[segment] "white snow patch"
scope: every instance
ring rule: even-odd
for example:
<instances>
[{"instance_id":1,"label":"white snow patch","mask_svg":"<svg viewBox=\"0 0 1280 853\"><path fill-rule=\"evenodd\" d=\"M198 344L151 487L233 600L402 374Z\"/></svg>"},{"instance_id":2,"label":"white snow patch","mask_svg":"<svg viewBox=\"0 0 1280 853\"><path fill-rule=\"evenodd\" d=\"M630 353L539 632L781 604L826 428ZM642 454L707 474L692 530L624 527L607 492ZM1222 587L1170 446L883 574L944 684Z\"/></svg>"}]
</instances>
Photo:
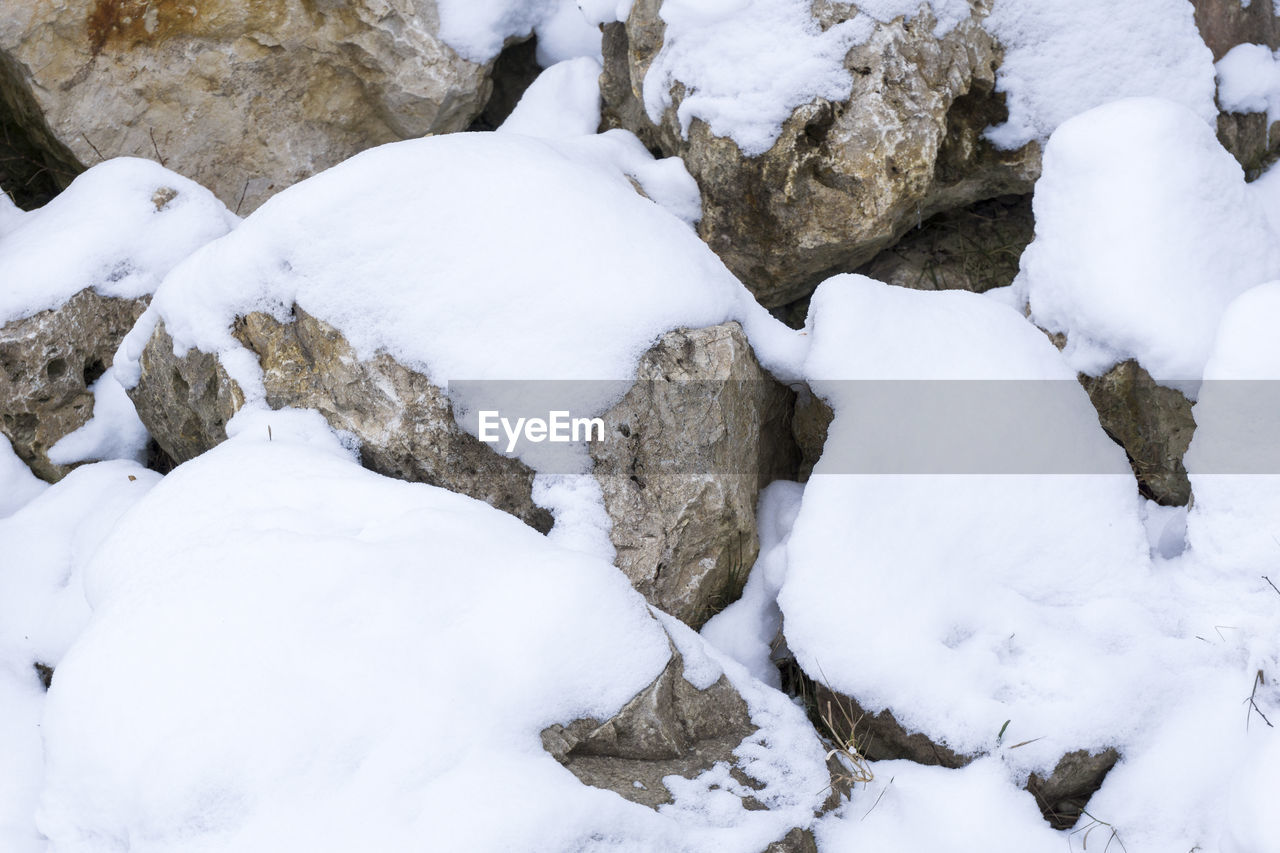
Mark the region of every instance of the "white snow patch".
<instances>
[{"instance_id":1,"label":"white snow patch","mask_svg":"<svg viewBox=\"0 0 1280 853\"><path fill-rule=\"evenodd\" d=\"M522 39L534 34L538 38L537 61L545 67L579 56L600 57L600 33L574 0L441 0L437 4L440 22L439 36L464 58L475 63L486 63L495 58L509 39Z\"/></svg>"},{"instance_id":2,"label":"white snow patch","mask_svg":"<svg viewBox=\"0 0 1280 853\"><path fill-rule=\"evenodd\" d=\"M1121 98L1147 96L1166 98L1184 105L1211 128L1217 117L1213 60L1195 25L1192 5L1184 0L1041 0L996 0L983 26L1004 46L1005 54L997 73L997 90L1006 93L1009 121L988 131L987 137L1000 148L1014 149L1034 140L1044 141L1067 119L1098 106Z\"/></svg>"},{"instance_id":3,"label":"white snow patch","mask_svg":"<svg viewBox=\"0 0 1280 853\"><path fill-rule=\"evenodd\" d=\"M89 387L94 396L93 414L90 420L78 429L64 436L48 450L48 457L54 464L67 465L81 462L114 459L129 459L145 463L149 433L139 418L133 403L112 373L108 371Z\"/></svg>"},{"instance_id":4,"label":"white snow patch","mask_svg":"<svg viewBox=\"0 0 1280 853\"><path fill-rule=\"evenodd\" d=\"M547 138L571 137L596 134L600 121L600 94L599 87L600 63L587 56L555 64L543 71L524 93L511 114L498 131Z\"/></svg>"},{"instance_id":5,"label":"white snow patch","mask_svg":"<svg viewBox=\"0 0 1280 853\"><path fill-rule=\"evenodd\" d=\"M1212 129L1183 107L1158 99L1133 99L1103 106L1065 122L1046 145L1043 173L1035 189L1036 238L1022 256L1020 278L1028 293L1032 318L1041 327L1068 335L1066 356L1075 369L1095 376L1123 359L1134 358L1156 378L1194 394L1194 380L1199 380L1223 310L1236 294L1280 274L1280 252L1267 224L1259 193L1245 184L1241 167L1218 143Z\"/></svg>"},{"instance_id":6,"label":"white snow patch","mask_svg":"<svg viewBox=\"0 0 1280 853\"><path fill-rule=\"evenodd\" d=\"M6 283L0 294L0 325L57 307L79 291L90 288L107 297L134 298L150 294L173 266L204 244L230 231L238 220L207 189L152 162L133 158L119 158L98 164L76 178L68 188L40 209L22 215L15 226L0 229L0 282ZM166 202L159 192L166 189L177 194Z\"/></svg>"},{"instance_id":7,"label":"white snow patch","mask_svg":"<svg viewBox=\"0 0 1280 853\"><path fill-rule=\"evenodd\" d=\"M16 454L8 437L0 434L0 519L10 516L48 488L48 484L37 478L27 466Z\"/></svg>"},{"instance_id":8,"label":"white snow patch","mask_svg":"<svg viewBox=\"0 0 1280 853\"><path fill-rule=\"evenodd\" d=\"M18 226L26 216L26 212L20 209L5 192L0 191L0 238Z\"/></svg>"}]
</instances>

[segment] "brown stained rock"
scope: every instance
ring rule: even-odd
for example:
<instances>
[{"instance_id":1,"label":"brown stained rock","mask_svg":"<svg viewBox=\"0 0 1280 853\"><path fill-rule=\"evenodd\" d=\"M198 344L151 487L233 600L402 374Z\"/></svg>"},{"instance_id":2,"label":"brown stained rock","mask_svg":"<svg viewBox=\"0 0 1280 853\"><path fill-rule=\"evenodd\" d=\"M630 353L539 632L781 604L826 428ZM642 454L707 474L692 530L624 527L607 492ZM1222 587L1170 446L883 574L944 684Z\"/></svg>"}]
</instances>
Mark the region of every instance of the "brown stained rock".
<instances>
[{"instance_id":1,"label":"brown stained rock","mask_svg":"<svg viewBox=\"0 0 1280 853\"><path fill-rule=\"evenodd\" d=\"M926 4L909 23L900 19L878 26L868 42L851 50L844 61L855 81L849 100L835 104L820 99L795 109L772 148L758 157L746 158L731 139L715 137L705 123L694 119L686 140L675 117L685 92L674 85L671 105L656 126L647 119L641 100L644 78L664 39L659 0L637 0L626 23L606 26L602 83L603 125L626 127L663 154L680 156L699 185L704 205L699 233L766 307L778 307L805 296L826 276L864 264L910 229L937 213L1001 195L1028 192L1039 171L1039 149L1034 143L1012 152L998 151L981 137L982 130L1006 117L1001 95L995 92L995 76L1002 54L981 25L987 4L978 1L973 15L940 40L933 35L934 20ZM852 4L827 2L814 9L823 27L857 13Z\"/></svg>"},{"instance_id":2,"label":"brown stained rock","mask_svg":"<svg viewBox=\"0 0 1280 853\"><path fill-rule=\"evenodd\" d=\"M604 415L606 440L590 445L595 474L604 491L605 506L614 523L611 534L619 566L648 601L697 629L719 609L737 598L758 550L754 512L760 489L776 478L793 477L800 458L789 431L794 394L761 369L740 326L731 323L705 329L668 332L639 362L636 384L621 402Z\"/></svg>"},{"instance_id":3,"label":"brown stained rock","mask_svg":"<svg viewBox=\"0 0 1280 853\"><path fill-rule=\"evenodd\" d=\"M488 99L490 65L466 61L438 38L438 14L433 0L357 0L349 3L275 0L69 0L0 4L0 97L17 116L17 125L60 161L70 159L72 169L124 154L154 159L208 187L231 208L248 214L274 192L372 146L401 139L465 129ZM29 101L34 109L14 109Z\"/></svg>"},{"instance_id":4,"label":"brown stained rock","mask_svg":"<svg viewBox=\"0 0 1280 853\"><path fill-rule=\"evenodd\" d=\"M835 414L828 404L814 393L806 385L801 387L797 394L792 424L793 434L801 454L801 462L797 480L801 482L807 482L823 452L829 428Z\"/></svg>"},{"instance_id":5,"label":"brown stained rock","mask_svg":"<svg viewBox=\"0 0 1280 853\"><path fill-rule=\"evenodd\" d=\"M1192 412L1192 403L1179 391L1157 384L1150 374L1135 361L1126 360L1099 377L1079 376L1099 416L1099 421L1108 435L1125 449L1142 492L1163 505L1184 506L1191 500L1191 487L1182 461L1196 427Z\"/></svg>"},{"instance_id":6,"label":"brown stained rock","mask_svg":"<svg viewBox=\"0 0 1280 853\"><path fill-rule=\"evenodd\" d=\"M651 603L696 627L739 595L756 554L755 507L760 489L776 478L794 477L799 455L791 435L792 394L760 368L739 325L732 323L706 329L670 331L641 359L636 382L624 399L605 415L605 440L590 445L597 479L601 482L620 566ZM437 485L480 499L546 532L552 516L532 502L532 471L518 460L502 456L457 426L448 397L425 377L383 353L362 361L339 331L295 306L291 323L258 312L235 321L234 334L257 358L263 370L266 401L271 407L315 408L335 427L359 438L364 465L385 475ZM129 394L160 447L180 463L224 441L226 423L243 404L245 397L213 355L194 351L177 356L162 324L144 349L140 382Z\"/></svg>"},{"instance_id":7,"label":"brown stained rock","mask_svg":"<svg viewBox=\"0 0 1280 853\"><path fill-rule=\"evenodd\" d=\"M76 294L57 309L46 310L0 327L0 431L9 438L17 455L41 478L54 483L75 467L53 464L46 454L57 441L85 424L91 417L95 398L87 388L107 370L121 341L145 308L146 300L127 300L100 296L90 288Z\"/></svg>"}]
</instances>

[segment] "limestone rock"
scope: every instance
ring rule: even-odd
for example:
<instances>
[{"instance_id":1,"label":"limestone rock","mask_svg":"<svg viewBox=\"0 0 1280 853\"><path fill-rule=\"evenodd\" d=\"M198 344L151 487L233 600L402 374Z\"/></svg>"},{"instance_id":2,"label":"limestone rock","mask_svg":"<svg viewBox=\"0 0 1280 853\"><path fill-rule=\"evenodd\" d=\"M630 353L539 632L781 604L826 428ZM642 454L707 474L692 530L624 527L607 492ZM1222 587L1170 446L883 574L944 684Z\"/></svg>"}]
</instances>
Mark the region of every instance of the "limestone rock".
<instances>
[{"instance_id":1,"label":"limestone rock","mask_svg":"<svg viewBox=\"0 0 1280 853\"><path fill-rule=\"evenodd\" d=\"M53 464L46 454L57 441L86 423L92 415L94 399L88 388L110 365L118 345L145 308L146 301L104 297L86 288L59 307L11 322L0 329L0 430L9 438L17 455L42 479L55 483L73 467Z\"/></svg>"},{"instance_id":2,"label":"limestone rock","mask_svg":"<svg viewBox=\"0 0 1280 853\"><path fill-rule=\"evenodd\" d=\"M731 139L715 137L705 123L695 118L685 139L676 116L684 94L680 85L673 86L672 103L657 125L649 121L641 101L645 76L663 41L664 25L659 15L661 0L636 0L626 23L606 26L602 83L605 125L626 127L666 155L679 155L700 186L704 208L699 233L766 307L780 306L807 295L819 281L834 272L853 270L896 241L905 231L937 213L1000 195L1028 192L1039 171L1039 149L1034 143L1016 151L998 151L981 137L982 130L1005 119L1002 97L994 91L1001 55L997 44L981 25L986 3L976 2L973 14L940 39L933 34L935 23L927 3L910 22L899 19L878 26L868 41L849 50L844 63L855 81L848 101L834 103L819 99L795 109L772 148L758 157L746 158ZM857 13L853 3L825 2L814 7L824 28Z\"/></svg>"},{"instance_id":3,"label":"limestone rock","mask_svg":"<svg viewBox=\"0 0 1280 853\"><path fill-rule=\"evenodd\" d=\"M1192 0L1196 24L1215 62L1239 44L1263 44L1274 50L1280 46L1280 20L1272 4L1263 2L1243 4L1235 0ZM1224 113L1218 117L1218 137L1223 146L1234 155L1244 168L1249 179L1256 177L1275 157L1280 138L1273 146L1271 139L1280 135L1269 133L1266 114Z\"/></svg>"},{"instance_id":4,"label":"limestone rock","mask_svg":"<svg viewBox=\"0 0 1280 853\"><path fill-rule=\"evenodd\" d=\"M904 759L922 764L956 768L965 766L979 756L958 754L942 744L934 743L924 734L907 730L888 709L871 715L853 698L836 692L800 674L807 695L812 696L815 709L830 734L842 741L853 740L864 757L873 761ZM1032 773L1025 787L1034 796L1043 816L1056 829L1067 829L1075 825L1089 799L1101 786L1107 774L1120 758L1115 749L1105 749L1095 753L1084 750L1071 751L1062 757L1047 778Z\"/></svg>"},{"instance_id":5,"label":"limestone rock","mask_svg":"<svg viewBox=\"0 0 1280 853\"><path fill-rule=\"evenodd\" d=\"M605 415L605 439L590 446L622 568L651 603L696 627L737 596L756 555L755 506L760 487L781 476L793 476L799 457L790 434L791 393L760 368L739 325L732 323L712 328L668 333L641 361L636 382L624 399ZM516 459L502 456L457 426L447 396L426 378L384 354L360 361L340 331L295 306L292 321L285 323L256 312L235 321L234 334L260 360L268 405L316 408L335 428L353 433L361 441L363 464L385 475L438 485L485 501L544 531L551 527L551 516L532 502L532 470ZM141 379L129 394L161 449L181 463L225 440L225 424L244 403L244 396L213 355L196 351L177 356L162 324L156 328L141 357Z\"/></svg>"},{"instance_id":6,"label":"limestone rock","mask_svg":"<svg viewBox=\"0 0 1280 853\"><path fill-rule=\"evenodd\" d=\"M1149 373L1134 360L1126 360L1099 377L1080 376L1080 382L1088 393L1105 431L1125 449L1142 491L1162 505L1185 506L1191 498L1191 487L1182 461L1195 430L1191 401L1178 391L1156 383Z\"/></svg>"},{"instance_id":7,"label":"limestone rock","mask_svg":"<svg viewBox=\"0 0 1280 853\"><path fill-rule=\"evenodd\" d=\"M372 146L405 138L464 129L481 112L489 93L488 66L466 61L438 38L439 22L434 0L359 0L349 3L274 0L183 2L172 0L42 0L0 5L0 94L19 125L34 138L45 138L43 149L86 165L121 154L153 158L210 188L230 207L246 214L279 189Z\"/></svg>"},{"instance_id":8,"label":"limestone rock","mask_svg":"<svg viewBox=\"0 0 1280 853\"><path fill-rule=\"evenodd\" d=\"M732 323L701 330L676 330L665 335L640 361L635 385L623 400L604 415L606 440L591 445L595 474L603 488L606 509L614 521L611 537L618 554L618 565L650 602L696 628L739 595L758 550L754 511L760 489L776 478L794 476L799 457L789 433L794 394L774 381L759 365L740 326Z\"/></svg>"}]
</instances>

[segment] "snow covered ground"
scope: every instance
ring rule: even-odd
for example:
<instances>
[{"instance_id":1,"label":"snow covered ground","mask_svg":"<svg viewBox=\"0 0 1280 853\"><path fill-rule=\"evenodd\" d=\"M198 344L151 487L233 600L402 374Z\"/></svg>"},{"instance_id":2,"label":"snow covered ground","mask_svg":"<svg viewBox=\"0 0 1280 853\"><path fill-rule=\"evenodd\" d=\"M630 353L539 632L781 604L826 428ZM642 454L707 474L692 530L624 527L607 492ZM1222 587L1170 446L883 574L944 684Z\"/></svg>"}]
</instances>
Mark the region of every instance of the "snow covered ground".
<instances>
[{"instance_id":1,"label":"snow covered ground","mask_svg":"<svg viewBox=\"0 0 1280 853\"><path fill-rule=\"evenodd\" d=\"M0 437L0 851L11 853L334 850L759 851L793 827L811 828L822 853L1122 849L1127 853L1280 852L1280 459L1265 462L1280 426L1280 282L1280 170L1251 183L1213 135L1215 70L1184 1L996 3L986 25L1010 47L1000 77L1010 119L987 135L1002 147L1045 141L1044 170L1034 196L1036 231L1014 286L992 294L910 291L849 274L822 282L798 331L767 314L697 235L698 190L678 159L658 160L628 131L598 133L599 32L588 24L625 18L629 3L580 3L441 0L443 32L466 56L491 59L509 37L537 31L544 72L500 131L408 141L369 151L275 196L242 223L201 187L144 160L96 165L44 209L23 214L0 197L0 324L57 306L83 287L154 301L96 388L96 418L54 448L59 460L95 459L52 487L35 479ZM774 482L759 500L760 552L742 595L696 634L649 608L581 527L600 523L599 490L538 484L558 523L548 538L476 499L370 473L316 411L268 411L257 365L228 329L235 315L259 309L286 318L293 303L341 329L359 353L388 352L434 379L631 379L639 356L668 329L741 321L763 365L785 382L806 382L834 411L825 452L808 483ZM872 25L919 5L880 0L824 33L795 0L667 1L668 40L643 87L646 106L659 111L674 79L691 85L680 118L700 118L751 154L769 148L795 105L849 91L842 55ZM655 811L581 783L542 748L544 727L614 714L666 666L675 643L694 682L728 676L762 732L749 749L763 811L743 809L723 768L671 786L675 801ZM1001 426L1088 464L1088 472L901 474L857 467L893 453L916 459L932 451L939 413L904 410L896 424L877 408L876 383L979 381L1052 385L1053 409L1002 412ZM123 390L138 380L141 349L161 319L177 346L216 351L250 397L222 445L162 476L136 461L147 438ZM1194 399L1198 431L1186 461L1196 499L1189 511L1148 503L1075 378L1130 358ZM823 745L772 663L783 650L812 677L974 761L958 769L882 760L837 810L815 818L827 784ZM1073 749L1121 754L1074 830L1052 830L1024 785ZM1275 113L1280 89L1273 52L1245 45L1217 64L1221 104ZM984 444L993 416L958 399L943 417L950 448L1013 459L1019 447ZM963 3L932 0L940 31L955 25ZM1106 73L1084 74L1080 58L1100 55ZM620 390L580 403L601 412ZM1041 330L1066 334L1061 353Z\"/></svg>"}]
</instances>

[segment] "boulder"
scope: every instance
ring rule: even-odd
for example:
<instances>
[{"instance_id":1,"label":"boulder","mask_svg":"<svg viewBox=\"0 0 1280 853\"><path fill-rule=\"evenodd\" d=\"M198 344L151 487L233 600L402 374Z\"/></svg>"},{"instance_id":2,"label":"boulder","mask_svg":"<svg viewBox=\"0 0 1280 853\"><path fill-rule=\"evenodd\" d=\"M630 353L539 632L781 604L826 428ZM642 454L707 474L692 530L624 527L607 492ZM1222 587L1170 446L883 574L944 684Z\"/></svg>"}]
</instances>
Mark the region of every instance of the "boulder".
<instances>
[{"instance_id":1,"label":"boulder","mask_svg":"<svg viewBox=\"0 0 1280 853\"><path fill-rule=\"evenodd\" d=\"M41 478L53 483L67 474L72 466L53 464L46 455L51 447L66 435L87 423L93 413L94 397L88 387L102 375L111 364L117 346L145 309L146 299L107 298L90 289L80 291L56 309L45 310L0 327L0 431L8 437L16 454Z\"/></svg>"},{"instance_id":2,"label":"boulder","mask_svg":"<svg viewBox=\"0 0 1280 853\"><path fill-rule=\"evenodd\" d=\"M603 490L619 565L652 604L696 627L739 595L756 555L755 506L759 489L776 477L793 475L799 457L789 433L793 394L761 369L738 323L668 333L641 359L636 384L605 416L604 439L590 445L596 474ZM383 353L368 360L358 358L340 331L294 306L292 321L283 323L261 312L236 319L234 334L261 364L268 406L318 409L333 427L357 436L364 465L385 475L437 485L486 501L544 532L551 527L551 515L532 501L533 470L517 459L503 456L457 426L448 396L422 375ZM161 322L140 357L141 377L129 394L159 446L180 463L225 440L225 424L244 403L245 396L214 355L193 350L178 356Z\"/></svg>"},{"instance_id":3,"label":"boulder","mask_svg":"<svg viewBox=\"0 0 1280 853\"><path fill-rule=\"evenodd\" d=\"M374 145L405 138L464 129L481 112L489 93L489 63L468 62L439 38L438 12L432 0L361 0L351 3L312 3L295 0L186 3L144 0L72 0L64 3L16 3L0 8L0 93L15 122L54 157L88 164L124 154L152 158L205 185L240 214L253 210L273 192Z\"/></svg>"},{"instance_id":4,"label":"boulder","mask_svg":"<svg viewBox=\"0 0 1280 853\"><path fill-rule=\"evenodd\" d=\"M1237 0L1192 0L1196 24L1216 63L1234 47L1241 44L1261 44L1273 49L1280 48L1280 20L1272 4L1261 2L1243 4ZM1222 112L1218 118L1218 138L1225 148L1232 153L1245 169L1248 177L1253 180L1274 158L1277 146L1272 144L1266 115L1262 113L1238 113Z\"/></svg>"},{"instance_id":5,"label":"boulder","mask_svg":"<svg viewBox=\"0 0 1280 853\"><path fill-rule=\"evenodd\" d=\"M973 14L940 37L934 34L936 21L926 3L910 21L900 18L876 26L869 39L851 48L843 61L854 81L849 99L837 103L819 98L794 109L773 146L759 156L746 157L732 139L715 136L705 122L695 118L684 135L677 115L685 93L682 85L672 86L671 103L656 124L649 119L643 104L644 79L663 43L665 26L660 16L661 0L636 0L626 23L607 24L604 39L605 68L602 76L603 124L631 129L651 147L681 157L701 188L703 207L699 233L766 307L777 307L805 296L828 274L857 268L934 214L995 196L1028 192L1039 171L1039 148L1033 142L1015 151L998 151L981 136L984 129L1005 119L1003 96L994 90L1001 49L981 25L985 4L976 3ZM814 5L817 20L825 29L858 13L853 3L826 2Z\"/></svg>"}]
</instances>

